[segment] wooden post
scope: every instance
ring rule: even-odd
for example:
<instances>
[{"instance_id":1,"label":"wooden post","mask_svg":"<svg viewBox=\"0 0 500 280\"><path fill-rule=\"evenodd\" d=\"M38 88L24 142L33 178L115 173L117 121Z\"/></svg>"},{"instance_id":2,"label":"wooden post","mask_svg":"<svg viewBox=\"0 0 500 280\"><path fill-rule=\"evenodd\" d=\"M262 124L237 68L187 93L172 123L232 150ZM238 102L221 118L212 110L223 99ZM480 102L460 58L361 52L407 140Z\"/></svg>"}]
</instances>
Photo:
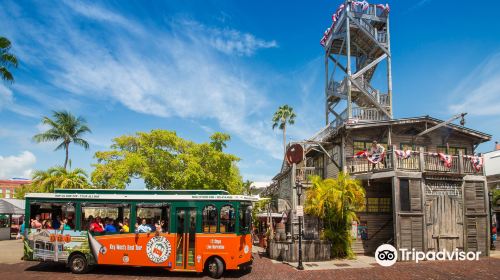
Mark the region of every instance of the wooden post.
<instances>
[{"instance_id":1,"label":"wooden post","mask_svg":"<svg viewBox=\"0 0 500 280\"><path fill-rule=\"evenodd\" d=\"M346 35L347 47L346 51L347 59L347 76L348 76L346 80L347 82L347 104L348 108L347 114L347 118L350 119L352 118L352 103L351 88L352 86L350 78L351 78L351 52L350 31L350 20L348 16L350 12L350 5L347 5L346 10L345 8L346 22Z\"/></svg>"},{"instance_id":2,"label":"wooden post","mask_svg":"<svg viewBox=\"0 0 500 280\"><path fill-rule=\"evenodd\" d=\"M458 172L459 174L463 174L464 172L464 163L462 151L459 151L458 158Z\"/></svg>"},{"instance_id":3,"label":"wooden post","mask_svg":"<svg viewBox=\"0 0 500 280\"><path fill-rule=\"evenodd\" d=\"M425 170L425 162L424 149L423 147L419 147L419 160L420 168L420 172L424 172Z\"/></svg>"},{"instance_id":4,"label":"wooden post","mask_svg":"<svg viewBox=\"0 0 500 280\"><path fill-rule=\"evenodd\" d=\"M341 164L342 170L339 171L343 172L347 172L346 151L345 153L346 146L345 148L345 135L342 135L341 140Z\"/></svg>"},{"instance_id":5,"label":"wooden post","mask_svg":"<svg viewBox=\"0 0 500 280\"><path fill-rule=\"evenodd\" d=\"M392 145L392 152L391 150L392 156L392 169L395 170L397 169L396 162L396 145Z\"/></svg>"},{"instance_id":6,"label":"wooden post","mask_svg":"<svg viewBox=\"0 0 500 280\"><path fill-rule=\"evenodd\" d=\"M393 118L392 99L392 72L391 67L392 69L391 62L391 57L390 40L389 19L389 14L387 14L386 31L386 40L388 53L389 53L387 57L387 70L388 88L388 92L389 106L390 110L389 110L391 118Z\"/></svg>"},{"instance_id":7,"label":"wooden post","mask_svg":"<svg viewBox=\"0 0 500 280\"><path fill-rule=\"evenodd\" d=\"M400 247L400 235L399 214L400 203L399 198L399 182L398 177L394 176L392 179L392 185L393 217L394 239L394 245L398 250Z\"/></svg>"},{"instance_id":8,"label":"wooden post","mask_svg":"<svg viewBox=\"0 0 500 280\"><path fill-rule=\"evenodd\" d=\"M325 59L325 118L326 122L325 125L328 125L329 123L329 109L328 94L329 74L329 70L328 63L329 65L329 60L328 56L329 56L330 49L329 48L326 50Z\"/></svg>"}]
</instances>

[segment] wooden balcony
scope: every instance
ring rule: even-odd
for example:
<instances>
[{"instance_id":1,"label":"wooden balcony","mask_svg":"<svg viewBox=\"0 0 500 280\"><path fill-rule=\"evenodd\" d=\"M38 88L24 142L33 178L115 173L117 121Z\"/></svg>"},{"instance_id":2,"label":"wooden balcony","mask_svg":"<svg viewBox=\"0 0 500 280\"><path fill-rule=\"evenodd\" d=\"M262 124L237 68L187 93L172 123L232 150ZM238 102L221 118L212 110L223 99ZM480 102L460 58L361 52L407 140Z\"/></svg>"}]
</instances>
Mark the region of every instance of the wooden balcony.
<instances>
[{"instance_id":1,"label":"wooden balcony","mask_svg":"<svg viewBox=\"0 0 500 280\"><path fill-rule=\"evenodd\" d=\"M300 167L296 169L296 181L300 182L303 184L310 184L312 180L310 180L312 176L318 176L324 179L323 174L323 168L311 167Z\"/></svg>"},{"instance_id":2,"label":"wooden balcony","mask_svg":"<svg viewBox=\"0 0 500 280\"><path fill-rule=\"evenodd\" d=\"M449 156L448 164L436 153L431 153L422 151L411 151L410 154L398 156L395 149L386 152L384 160L377 164L370 163L366 157L361 157L351 156L346 158L346 171L352 174L358 174L401 170L400 171L435 173L446 174L477 175L484 176L484 166L475 166L472 162L473 157L468 155L461 155L463 154Z\"/></svg>"}]
</instances>

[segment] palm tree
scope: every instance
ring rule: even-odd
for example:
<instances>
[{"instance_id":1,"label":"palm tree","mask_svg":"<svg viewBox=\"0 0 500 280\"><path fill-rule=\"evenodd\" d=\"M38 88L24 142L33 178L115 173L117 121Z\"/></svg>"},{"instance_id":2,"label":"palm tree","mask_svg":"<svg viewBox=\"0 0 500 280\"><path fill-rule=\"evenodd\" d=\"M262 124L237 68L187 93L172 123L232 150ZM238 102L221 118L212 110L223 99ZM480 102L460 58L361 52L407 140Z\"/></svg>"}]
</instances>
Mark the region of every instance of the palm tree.
<instances>
[{"instance_id":1,"label":"palm tree","mask_svg":"<svg viewBox=\"0 0 500 280\"><path fill-rule=\"evenodd\" d=\"M221 151L228 146L227 145L226 142L231 140L231 139L230 135L225 133L219 132L214 132L210 137L211 141L212 140L210 144L214 147L215 150L220 151Z\"/></svg>"},{"instance_id":2,"label":"palm tree","mask_svg":"<svg viewBox=\"0 0 500 280\"><path fill-rule=\"evenodd\" d=\"M287 122L289 125L293 125L295 121L296 114L294 113L293 108L285 104L285 105L280 106L276 112L274 114L272 119L273 123L272 127L274 129L273 130L277 127L283 131L283 137L284 153L286 153L286 130Z\"/></svg>"},{"instance_id":3,"label":"palm tree","mask_svg":"<svg viewBox=\"0 0 500 280\"><path fill-rule=\"evenodd\" d=\"M311 177L312 187L306 191L305 212L323 220L325 228L324 235L328 240L332 242L332 254L337 257L351 257L353 254L350 246L352 241L350 234L351 222L357 220L356 212L362 209L365 205L365 192L359 180L353 179L346 173L340 172L337 178L329 178L324 180L317 176Z\"/></svg>"},{"instance_id":4,"label":"palm tree","mask_svg":"<svg viewBox=\"0 0 500 280\"><path fill-rule=\"evenodd\" d=\"M11 43L8 39L4 37L0 37L0 76L1 74L3 80L11 82L15 81L14 80L13 76L11 73L7 68L12 67L17 68L18 64L18 61L16 57L11 53L9 51L11 47Z\"/></svg>"},{"instance_id":5,"label":"palm tree","mask_svg":"<svg viewBox=\"0 0 500 280\"><path fill-rule=\"evenodd\" d=\"M65 149L65 157L64 168L66 168L69 160L69 146L72 142L87 149L89 148L88 142L82 138L83 134L92 132L91 131L83 117L76 117L67 111L53 111L53 120L45 116L42 120L42 124L49 126L48 130L42 133L35 135L33 138L37 143L55 141L62 141L56 148L55 150Z\"/></svg>"},{"instance_id":6,"label":"palm tree","mask_svg":"<svg viewBox=\"0 0 500 280\"><path fill-rule=\"evenodd\" d=\"M32 178L32 183L31 185L32 189L41 192L53 192L55 188L77 189L81 189L90 187L88 180L88 176L83 169L77 168L72 170L68 170L64 167L60 166L50 167L47 171L39 170L35 171Z\"/></svg>"}]
</instances>

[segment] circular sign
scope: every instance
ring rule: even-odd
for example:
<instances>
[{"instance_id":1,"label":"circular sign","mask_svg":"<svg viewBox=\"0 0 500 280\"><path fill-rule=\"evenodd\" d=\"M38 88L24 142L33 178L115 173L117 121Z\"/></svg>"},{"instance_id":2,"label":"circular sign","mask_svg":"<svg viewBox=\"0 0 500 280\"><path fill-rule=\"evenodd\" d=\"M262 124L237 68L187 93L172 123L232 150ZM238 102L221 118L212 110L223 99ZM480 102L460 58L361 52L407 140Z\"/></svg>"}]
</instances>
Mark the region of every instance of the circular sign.
<instances>
[{"instance_id":1,"label":"circular sign","mask_svg":"<svg viewBox=\"0 0 500 280\"><path fill-rule=\"evenodd\" d=\"M166 261L169 257L171 253L171 245L169 241L165 237L161 236L155 236L149 240L146 246L146 251L148 258L152 261L156 263L162 263Z\"/></svg>"},{"instance_id":2,"label":"circular sign","mask_svg":"<svg viewBox=\"0 0 500 280\"><path fill-rule=\"evenodd\" d=\"M397 259L397 251L395 247L389 244L383 244L378 247L375 253L375 256L376 262L382 266L386 267L391 266L396 263Z\"/></svg>"},{"instance_id":3,"label":"circular sign","mask_svg":"<svg viewBox=\"0 0 500 280\"><path fill-rule=\"evenodd\" d=\"M289 164L291 164L296 163L294 164L300 163L303 159L303 155L304 151L302 145L298 144L292 144L287 150L286 155L286 159Z\"/></svg>"}]
</instances>

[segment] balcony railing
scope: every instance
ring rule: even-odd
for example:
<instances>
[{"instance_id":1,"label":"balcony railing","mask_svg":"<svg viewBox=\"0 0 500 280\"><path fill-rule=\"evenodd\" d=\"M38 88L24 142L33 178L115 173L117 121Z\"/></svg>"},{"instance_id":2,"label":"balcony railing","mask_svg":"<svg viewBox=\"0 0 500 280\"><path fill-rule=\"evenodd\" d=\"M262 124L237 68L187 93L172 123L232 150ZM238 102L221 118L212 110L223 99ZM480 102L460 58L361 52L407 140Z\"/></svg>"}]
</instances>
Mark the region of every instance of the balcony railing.
<instances>
[{"instance_id":1,"label":"balcony railing","mask_svg":"<svg viewBox=\"0 0 500 280\"><path fill-rule=\"evenodd\" d=\"M395 170L421 172L451 173L456 174L466 174L483 175L483 159L474 156L466 155L444 155L436 153L431 153L422 151L397 151L394 146L392 150L386 151L385 158L380 163L374 164L369 161L366 157L354 156L346 157L346 168L348 173L356 174L372 172L389 171Z\"/></svg>"},{"instance_id":2,"label":"balcony railing","mask_svg":"<svg viewBox=\"0 0 500 280\"><path fill-rule=\"evenodd\" d=\"M323 168L311 167L300 167L296 169L296 180L301 182L304 183L310 183L310 180L311 176L318 176L322 178L323 178Z\"/></svg>"}]
</instances>

